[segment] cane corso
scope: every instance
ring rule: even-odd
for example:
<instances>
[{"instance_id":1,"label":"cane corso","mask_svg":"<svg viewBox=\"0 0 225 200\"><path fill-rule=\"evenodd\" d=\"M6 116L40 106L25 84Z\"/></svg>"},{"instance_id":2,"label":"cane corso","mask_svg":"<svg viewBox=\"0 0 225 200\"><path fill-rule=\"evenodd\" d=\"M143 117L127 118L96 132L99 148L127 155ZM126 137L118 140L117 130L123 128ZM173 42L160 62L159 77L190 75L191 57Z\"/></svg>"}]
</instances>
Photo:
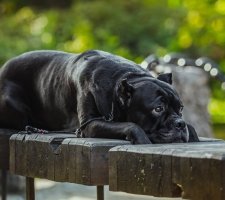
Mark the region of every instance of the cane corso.
<instances>
[{"instance_id":1,"label":"cane corso","mask_svg":"<svg viewBox=\"0 0 225 200\"><path fill-rule=\"evenodd\" d=\"M8 61L1 69L0 74L0 127L18 129L23 129L27 125L49 130L73 130L77 129L79 134L84 137L126 139L135 144L186 142L198 141L197 135L194 129L183 121L182 116L183 105L176 91L171 87L172 79L171 74L163 74L154 79L150 73L133 62L121 57L105 52L97 50L92 50L79 54L74 54L57 51L36 51L25 53Z\"/></svg>"}]
</instances>

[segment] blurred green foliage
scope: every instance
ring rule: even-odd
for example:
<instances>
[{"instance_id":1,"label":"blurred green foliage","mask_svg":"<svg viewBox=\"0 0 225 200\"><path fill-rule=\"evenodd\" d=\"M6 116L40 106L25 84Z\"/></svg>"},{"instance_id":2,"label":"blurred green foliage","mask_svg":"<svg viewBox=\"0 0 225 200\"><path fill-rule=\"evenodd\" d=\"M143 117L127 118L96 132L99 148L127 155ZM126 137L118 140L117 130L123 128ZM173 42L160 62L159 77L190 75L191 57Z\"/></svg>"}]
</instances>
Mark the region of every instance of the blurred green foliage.
<instances>
[{"instance_id":1,"label":"blurred green foliage","mask_svg":"<svg viewBox=\"0 0 225 200\"><path fill-rule=\"evenodd\" d=\"M213 59L220 64L221 69L225 72L225 0L206 0L202 1L190 0L109 0L66 0L62 1L48 0L2 0L0 3L0 66L9 58L26 51L40 49L54 49L72 52L80 52L89 49L100 49L124 56L137 62L141 62L143 58L151 53L154 53L160 56L170 52L179 52L186 53L191 57L207 56ZM209 107L214 123L225 123L225 92L220 89L220 85L216 82L212 82L212 100Z\"/></svg>"}]
</instances>

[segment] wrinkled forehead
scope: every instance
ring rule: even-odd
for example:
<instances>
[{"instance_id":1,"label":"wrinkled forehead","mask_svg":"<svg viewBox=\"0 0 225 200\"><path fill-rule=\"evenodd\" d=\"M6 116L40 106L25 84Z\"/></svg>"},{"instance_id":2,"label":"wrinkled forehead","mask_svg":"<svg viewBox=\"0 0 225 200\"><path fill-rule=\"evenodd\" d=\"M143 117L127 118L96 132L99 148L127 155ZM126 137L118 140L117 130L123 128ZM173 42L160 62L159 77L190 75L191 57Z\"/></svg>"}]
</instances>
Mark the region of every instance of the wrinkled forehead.
<instances>
[{"instance_id":1,"label":"wrinkled forehead","mask_svg":"<svg viewBox=\"0 0 225 200\"><path fill-rule=\"evenodd\" d=\"M170 104L178 105L182 105L182 103L180 98L176 90L174 89L169 85L167 87L161 88L160 89L158 92L161 93L162 96L168 100Z\"/></svg>"},{"instance_id":2,"label":"wrinkled forehead","mask_svg":"<svg viewBox=\"0 0 225 200\"><path fill-rule=\"evenodd\" d=\"M139 92L137 93L141 93L139 95L143 96L143 98L153 99L157 97L162 97L170 104L178 105L182 105L182 103L178 94L176 90L170 85L162 81L155 79L157 80L153 80L145 81L134 84L134 86Z\"/></svg>"}]
</instances>

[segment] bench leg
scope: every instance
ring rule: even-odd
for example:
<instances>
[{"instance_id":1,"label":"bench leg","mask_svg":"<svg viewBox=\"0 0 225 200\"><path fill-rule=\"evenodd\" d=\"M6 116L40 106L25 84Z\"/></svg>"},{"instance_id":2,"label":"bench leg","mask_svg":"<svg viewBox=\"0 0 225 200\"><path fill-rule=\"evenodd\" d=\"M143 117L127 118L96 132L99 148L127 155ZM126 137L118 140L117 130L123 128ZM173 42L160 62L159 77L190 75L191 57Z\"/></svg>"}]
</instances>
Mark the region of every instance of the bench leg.
<instances>
[{"instance_id":1,"label":"bench leg","mask_svg":"<svg viewBox=\"0 0 225 200\"><path fill-rule=\"evenodd\" d=\"M35 200L35 189L34 182L34 178L28 177L26 177L26 200Z\"/></svg>"},{"instance_id":2,"label":"bench leg","mask_svg":"<svg viewBox=\"0 0 225 200\"><path fill-rule=\"evenodd\" d=\"M7 170L3 169L1 171L1 177L2 181L1 179L2 185L2 189L1 187L2 193L1 198L3 199L1 200L6 200L7 186Z\"/></svg>"},{"instance_id":3,"label":"bench leg","mask_svg":"<svg viewBox=\"0 0 225 200\"><path fill-rule=\"evenodd\" d=\"M104 186L100 185L102 186L97 186L97 200L104 200Z\"/></svg>"}]
</instances>

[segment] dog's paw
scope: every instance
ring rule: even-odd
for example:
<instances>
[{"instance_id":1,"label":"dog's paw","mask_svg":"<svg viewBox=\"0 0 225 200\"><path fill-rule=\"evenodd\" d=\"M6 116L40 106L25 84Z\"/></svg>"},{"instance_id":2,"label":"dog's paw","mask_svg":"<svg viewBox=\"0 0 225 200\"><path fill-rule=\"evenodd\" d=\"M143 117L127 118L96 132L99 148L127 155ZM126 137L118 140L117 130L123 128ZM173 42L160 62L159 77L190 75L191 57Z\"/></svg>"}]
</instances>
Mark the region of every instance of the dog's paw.
<instances>
[{"instance_id":1,"label":"dog's paw","mask_svg":"<svg viewBox=\"0 0 225 200\"><path fill-rule=\"evenodd\" d=\"M151 142L147 136L146 135L143 129L140 128L140 127L133 123L130 123L126 130L126 140L132 141L130 142L133 144L151 144Z\"/></svg>"},{"instance_id":2,"label":"dog's paw","mask_svg":"<svg viewBox=\"0 0 225 200\"><path fill-rule=\"evenodd\" d=\"M150 139L144 136L139 136L131 140L131 143L134 144L151 144L151 141L149 140Z\"/></svg>"}]
</instances>

